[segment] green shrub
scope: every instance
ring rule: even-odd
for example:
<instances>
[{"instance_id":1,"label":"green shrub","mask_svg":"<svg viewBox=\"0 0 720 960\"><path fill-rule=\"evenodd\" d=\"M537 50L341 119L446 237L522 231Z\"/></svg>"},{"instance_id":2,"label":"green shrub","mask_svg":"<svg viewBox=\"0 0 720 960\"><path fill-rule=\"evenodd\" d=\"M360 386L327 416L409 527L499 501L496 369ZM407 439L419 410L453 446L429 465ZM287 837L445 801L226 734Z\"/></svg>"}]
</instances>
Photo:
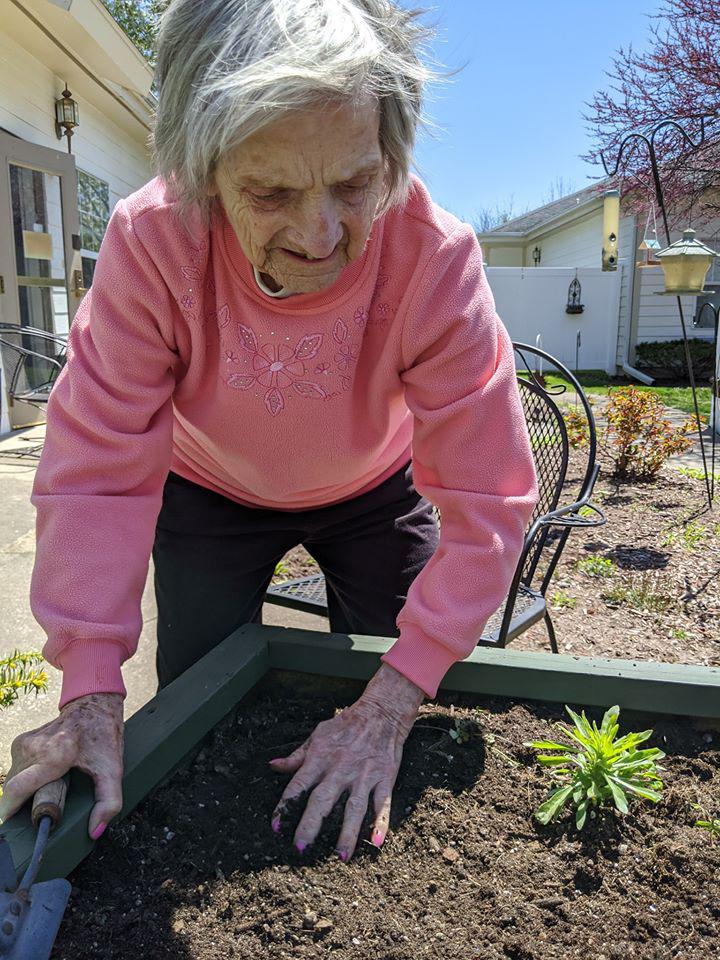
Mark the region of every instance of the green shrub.
<instances>
[{"instance_id":1,"label":"green shrub","mask_svg":"<svg viewBox=\"0 0 720 960\"><path fill-rule=\"evenodd\" d=\"M663 414L663 403L656 394L638 390L634 385L610 391L610 398L605 413L607 425L601 436L603 453L613 461L615 477L620 480L634 479L643 480L653 479L671 456L685 451L693 445L687 434L693 430L693 423L688 420L682 427L674 427Z\"/></svg>"},{"instance_id":2,"label":"green shrub","mask_svg":"<svg viewBox=\"0 0 720 960\"><path fill-rule=\"evenodd\" d=\"M668 341L651 341L637 344L635 365L640 369L652 369L658 371L658 376L683 377L687 375L684 343L682 339ZM714 366L713 346L712 341L698 338L693 338L688 341L694 372L697 378L712 378Z\"/></svg>"}]
</instances>

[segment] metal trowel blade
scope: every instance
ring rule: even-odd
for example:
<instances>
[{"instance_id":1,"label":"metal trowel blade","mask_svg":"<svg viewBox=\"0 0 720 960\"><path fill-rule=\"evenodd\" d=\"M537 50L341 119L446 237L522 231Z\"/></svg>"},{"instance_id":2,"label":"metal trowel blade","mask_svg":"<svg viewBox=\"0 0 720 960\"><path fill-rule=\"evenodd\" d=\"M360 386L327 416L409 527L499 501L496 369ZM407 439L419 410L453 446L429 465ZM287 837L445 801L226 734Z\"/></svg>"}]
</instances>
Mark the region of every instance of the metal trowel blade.
<instances>
[{"instance_id":1,"label":"metal trowel blade","mask_svg":"<svg viewBox=\"0 0 720 960\"><path fill-rule=\"evenodd\" d=\"M61 923L71 890L71 885L67 880L60 878L35 884L30 889L27 905L18 919L17 932L8 950L4 953L0 946L0 957L4 960L48 960ZM0 912L4 913L2 907L8 895L0 893Z\"/></svg>"}]
</instances>

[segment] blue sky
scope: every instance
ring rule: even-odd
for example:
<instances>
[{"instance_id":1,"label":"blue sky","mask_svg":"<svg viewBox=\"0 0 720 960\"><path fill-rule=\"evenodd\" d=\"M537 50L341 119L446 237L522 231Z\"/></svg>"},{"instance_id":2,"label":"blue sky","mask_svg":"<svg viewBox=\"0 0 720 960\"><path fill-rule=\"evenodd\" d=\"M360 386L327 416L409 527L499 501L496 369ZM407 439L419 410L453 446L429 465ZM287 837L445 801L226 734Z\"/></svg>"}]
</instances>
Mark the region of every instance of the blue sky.
<instances>
[{"instance_id":1,"label":"blue sky","mask_svg":"<svg viewBox=\"0 0 720 960\"><path fill-rule=\"evenodd\" d=\"M438 26L438 36L432 47L435 56L451 69L467 65L449 84L431 90L426 111L440 128L432 140L423 134L416 151L416 164L437 202L468 221L479 208L509 205L512 197L515 214L541 205L552 184L559 178L581 190L604 171L579 159L591 146L582 114L596 91L608 87L613 54L631 42L638 53L650 47L650 25L660 23L647 15L658 13L657 4L648 0L504 0L434 0L429 19ZM404 5L430 7L430 3L403 1Z\"/></svg>"}]
</instances>

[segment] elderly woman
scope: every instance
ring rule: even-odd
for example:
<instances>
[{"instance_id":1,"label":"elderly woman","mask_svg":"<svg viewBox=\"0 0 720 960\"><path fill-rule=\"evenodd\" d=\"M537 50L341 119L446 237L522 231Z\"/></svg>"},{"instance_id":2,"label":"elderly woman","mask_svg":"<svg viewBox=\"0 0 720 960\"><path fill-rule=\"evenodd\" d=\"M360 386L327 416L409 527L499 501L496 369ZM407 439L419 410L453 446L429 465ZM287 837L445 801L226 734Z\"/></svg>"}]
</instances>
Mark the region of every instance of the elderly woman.
<instances>
[{"instance_id":1,"label":"elderly woman","mask_svg":"<svg viewBox=\"0 0 720 960\"><path fill-rule=\"evenodd\" d=\"M398 637L357 702L320 726L292 755L271 761L272 770L291 776L270 822L279 833L288 800L310 792L293 840L300 851L312 843L334 804L348 792L337 850L342 861L352 856L369 803L374 813L371 841L380 846L388 829L391 796L406 738L424 696L433 697L449 665L468 655L509 586L536 496L535 474L516 385L511 342L497 315L474 231L434 204L422 182L408 174L426 72L416 52L421 34L411 15L384 0L173 0L162 20L158 51L159 105L153 138L158 176L115 207L99 256L95 278L71 328L69 358L49 403L47 440L32 495L37 511L37 558L30 591L34 614L47 633L46 658L64 672L59 717L17 739L2 812L8 816L41 785L76 766L92 775L97 793L88 831L96 839L121 808L123 664L135 651L141 627L140 602L152 550L155 567L159 682L166 685L244 622L256 620L278 559L302 543L326 574L331 630ZM432 507L442 511L440 535Z\"/></svg>"}]
</instances>

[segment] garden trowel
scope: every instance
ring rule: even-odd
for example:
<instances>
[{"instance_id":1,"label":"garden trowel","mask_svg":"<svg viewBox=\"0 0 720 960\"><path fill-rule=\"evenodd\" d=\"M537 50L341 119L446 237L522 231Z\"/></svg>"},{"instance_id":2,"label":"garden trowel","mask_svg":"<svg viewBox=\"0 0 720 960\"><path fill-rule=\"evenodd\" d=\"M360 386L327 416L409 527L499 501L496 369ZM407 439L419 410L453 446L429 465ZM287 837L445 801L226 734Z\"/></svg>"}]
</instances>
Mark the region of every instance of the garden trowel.
<instances>
[{"instance_id":1,"label":"garden trowel","mask_svg":"<svg viewBox=\"0 0 720 960\"><path fill-rule=\"evenodd\" d=\"M31 816L32 824L38 830L32 857L21 882L17 885L16 873L9 845L0 837L0 959L5 960L48 960L68 901L71 887L67 880L60 878L34 884L51 830L61 821L67 787L66 780L58 780L44 786L34 796Z\"/></svg>"}]
</instances>

